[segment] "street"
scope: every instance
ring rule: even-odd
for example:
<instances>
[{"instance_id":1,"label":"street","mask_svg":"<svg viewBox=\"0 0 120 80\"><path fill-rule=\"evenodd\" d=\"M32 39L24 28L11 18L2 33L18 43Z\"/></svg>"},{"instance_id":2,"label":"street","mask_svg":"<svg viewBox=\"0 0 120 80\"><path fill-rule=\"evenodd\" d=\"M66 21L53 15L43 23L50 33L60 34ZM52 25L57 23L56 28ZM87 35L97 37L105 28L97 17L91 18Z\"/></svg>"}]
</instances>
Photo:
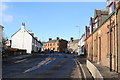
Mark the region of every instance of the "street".
<instances>
[{"instance_id":1,"label":"street","mask_svg":"<svg viewBox=\"0 0 120 80\"><path fill-rule=\"evenodd\" d=\"M82 79L80 71L80 68L76 61L76 60L73 55L71 55L63 53L52 53L50 54L35 55L31 58L26 58L19 60L12 61L8 63L9 62L5 63L4 62L3 60L3 67L2 65L3 69L2 67L3 71L2 74L3 78L17 78L15 79L20 78L41 78L39 79L45 78L45 79L49 78L53 79L51 78L63 78L74 79L74 78L78 79Z\"/></svg>"}]
</instances>

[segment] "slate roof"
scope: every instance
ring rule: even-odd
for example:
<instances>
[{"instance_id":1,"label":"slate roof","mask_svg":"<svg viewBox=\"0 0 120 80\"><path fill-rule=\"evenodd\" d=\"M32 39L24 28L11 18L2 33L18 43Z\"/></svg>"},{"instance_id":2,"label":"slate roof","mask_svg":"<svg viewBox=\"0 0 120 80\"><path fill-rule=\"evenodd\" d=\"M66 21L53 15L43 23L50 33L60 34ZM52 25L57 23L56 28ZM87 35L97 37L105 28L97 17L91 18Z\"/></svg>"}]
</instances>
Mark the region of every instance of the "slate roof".
<instances>
[{"instance_id":1,"label":"slate roof","mask_svg":"<svg viewBox=\"0 0 120 80\"><path fill-rule=\"evenodd\" d=\"M54 43L58 40L51 40L49 41L47 42L49 43Z\"/></svg>"},{"instance_id":2,"label":"slate roof","mask_svg":"<svg viewBox=\"0 0 120 80\"><path fill-rule=\"evenodd\" d=\"M74 39L73 42L69 41L69 43L73 43L74 44L78 43L80 39Z\"/></svg>"},{"instance_id":3,"label":"slate roof","mask_svg":"<svg viewBox=\"0 0 120 80\"><path fill-rule=\"evenodd\" d=\"M94 18L96 18L96 17L101 15L104 14L108 14L108 11L107 10L103 10L95 9L94 14Z\"/></svg>"},{"instance_id":4,"label":"slate roof","mask_svg":"<svg viewBox=\"0 0 120 80\"><path fill-rule=\"evenodd\" d=\"M33 37L33 39L35 39L37 41L41 44L42 44L41 41L39 41L31 34L25 29L25 31ZM15 35L17 32L21 30L20 28L19 30L14 33L11 37Z\"/></svg>"}]
</instances>

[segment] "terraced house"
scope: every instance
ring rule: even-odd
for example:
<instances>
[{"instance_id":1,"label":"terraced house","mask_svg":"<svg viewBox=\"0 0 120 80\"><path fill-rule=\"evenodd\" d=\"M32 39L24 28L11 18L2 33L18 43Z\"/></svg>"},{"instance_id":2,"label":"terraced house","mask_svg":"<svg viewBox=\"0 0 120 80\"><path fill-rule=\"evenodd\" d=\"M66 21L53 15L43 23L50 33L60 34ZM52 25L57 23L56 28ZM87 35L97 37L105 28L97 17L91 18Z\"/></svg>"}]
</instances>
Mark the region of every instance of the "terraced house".
<instances>
[{"instance_id":1,"label":"terraced house","mask_svg":"<svg viewBox=\"0 0 120 80\"><path fill-rule=\"evenodd\" d=\"M76 53L77 55L79 51L78 48L78 43L80 39L75 39L72 37L71 36L70 41L68 41L67 47L69 52L72 53Z\"/></svg>"},{"instance_id":2,"label":"terraced house","mask_svg":"<svg viewBox=\"0 0 120 80\"><path fill-rule=\"evenodd\" d=\"M120 73L120 0L112 0L110 1L108 0L107 5L105 10L98 10L96 9L94 13L94 17L92 18L90 18L90 28L88 29L86 29L87 38L85 40L85 49L87 54L87 58L91 61L93 61L97 63L110 68L110 71L112 71L112 70ZM90 35L89 33L88 35L89 31L91 31Z\"/></svg>"},{"instance_id":3,"label":"terraced house","mask_svg":"<svg viewBox=\"0 0 120 80\"><path fill-rule=\"evenodd\" d=\"M27 53L37 52L41 51L42 45L41 41L39 41L37 37L35 37L33 32L30 30L27 31L25 28L25 23L22 23L22 25L20 29L15 33L12 35L12 43L11 47L14 48L25 50L27 50Z\"/></svg>"},{"instance_id":4,"label":"terraced house","mask_svg":"<svg viewBox=\"0 0 120 80\"><path fill-rule=\"evenodd\" d=\"M52 51L57 52L65 52L67 48L67 41L62 39L59 39L59 37L56 38L58 39L52 40L52 38L49 38L49 41L43 43L43 46L44 50Z\"/></svg>"}]
</instances>

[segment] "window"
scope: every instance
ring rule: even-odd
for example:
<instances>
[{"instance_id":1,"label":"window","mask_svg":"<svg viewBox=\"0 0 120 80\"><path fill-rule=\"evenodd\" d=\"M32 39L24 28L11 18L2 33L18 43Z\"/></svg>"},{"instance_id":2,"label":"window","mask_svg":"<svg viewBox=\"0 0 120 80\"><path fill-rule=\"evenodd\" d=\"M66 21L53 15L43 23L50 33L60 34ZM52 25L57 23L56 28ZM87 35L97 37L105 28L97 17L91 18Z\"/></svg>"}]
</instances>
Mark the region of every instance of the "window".
<instances>
[{"instance_id":1,"label":"window","mask_svg":"<svg viewBox=\"0 0 120 80\"><path fill-rule=\"evenodd\" d=\"M82 46L82 50L80 51L84 52L84 46Z\"/></svg>"}]
</instances>

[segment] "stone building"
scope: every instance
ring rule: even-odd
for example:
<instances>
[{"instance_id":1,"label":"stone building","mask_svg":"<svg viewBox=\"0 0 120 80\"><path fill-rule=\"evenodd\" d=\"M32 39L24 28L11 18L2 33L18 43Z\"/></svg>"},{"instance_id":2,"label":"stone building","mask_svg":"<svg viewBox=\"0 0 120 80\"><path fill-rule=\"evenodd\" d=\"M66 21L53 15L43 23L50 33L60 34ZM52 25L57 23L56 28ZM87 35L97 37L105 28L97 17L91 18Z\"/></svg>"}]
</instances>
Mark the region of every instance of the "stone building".
<instances>
[{"instance_id":1,"label":"stone building","mask_svg":"<svg viewBox=\"0 0 120 80\"><path fill-rule=\"evenodd\" d=\"M52 51L57 52L65 52L67 48L67 41L62 39L59 39L59 37L56 38L58 39L52 40L52 37L51 39L50 37L48 42L44 42L43 45L44 50Z\"/></svg>"},{"instance_id":2,"label":"stone building","mask_svg":"<svg viewBox=\"0 0 120 80\"><path fill-rule=\"evenodd\" d=\"M14 34L12 36L12 43L11 47L14 48L20 49L27 50L27 53L37 52L41 51L42 45L42 43L37 39L38 38L34 36L34 32L33 34L31 30L27 31L25 28L25 23L22 23L22 25L20 29Z\"/></svg>"},{"instance_id":3,"label":"stone building","mask_svg":"<svg viewBox=\"0 0 120 80\"><path fill-rule=\"evenodd\" d=\"M67 47L69 52L74 53L78 53L78 43L80 39L74 39L71 37L70 41L68 41Z\"/></svg>"},{"instance_id":4,"label":"stone building","mask_svg":"<svg viewBox=\"0 0 120 80\"><path fill-rule=\"evenodd\" d=\"M85 47L87 55L87 57L88 59L93 61L104 66L106 66L110 68L110 70L113 70L117 72L120 72L120 45L119 47L120 43L120 0L115 1L115 0L108 2L107 6L105 11L107 10L108 12L103 12L106 13L105 17L104 17L99 25L95 25L97 24L95 23L91 23L92 27L91 25L92 32L85 40ZM92 17L93 22L95 22L95 15L93 19ZM96 13L93 14L96 15ZM98 24L100 22L96 23ZM95 26L95 30L94 28Z\"/></svg>"}]
</instances>

